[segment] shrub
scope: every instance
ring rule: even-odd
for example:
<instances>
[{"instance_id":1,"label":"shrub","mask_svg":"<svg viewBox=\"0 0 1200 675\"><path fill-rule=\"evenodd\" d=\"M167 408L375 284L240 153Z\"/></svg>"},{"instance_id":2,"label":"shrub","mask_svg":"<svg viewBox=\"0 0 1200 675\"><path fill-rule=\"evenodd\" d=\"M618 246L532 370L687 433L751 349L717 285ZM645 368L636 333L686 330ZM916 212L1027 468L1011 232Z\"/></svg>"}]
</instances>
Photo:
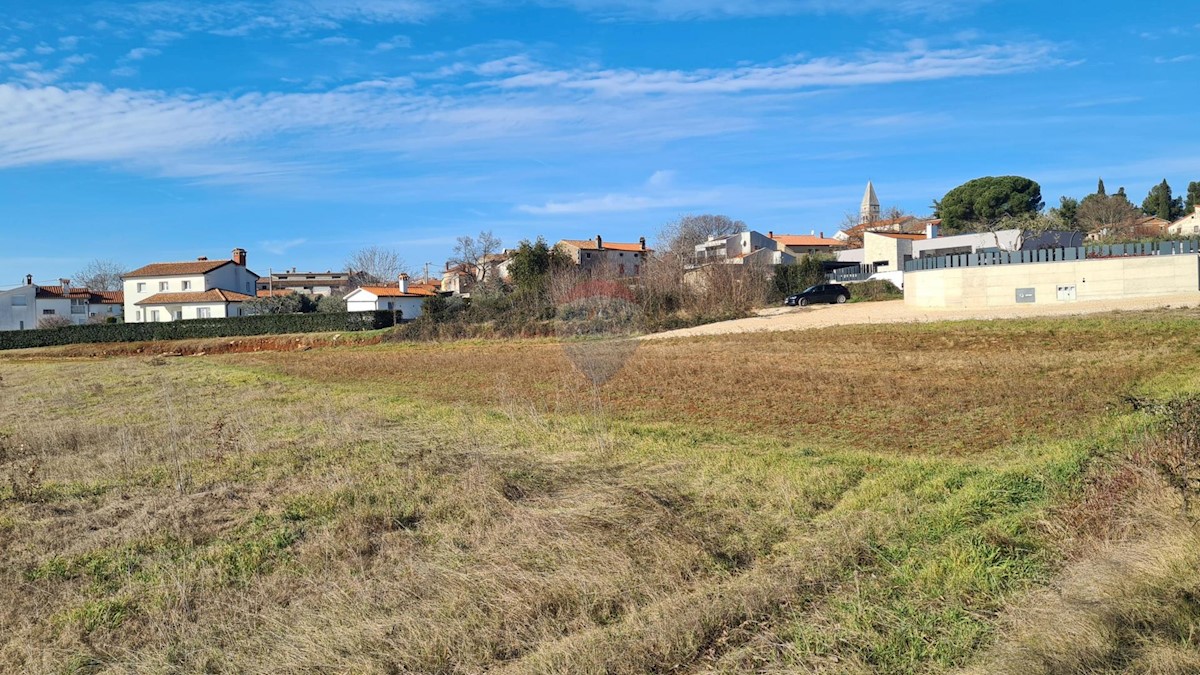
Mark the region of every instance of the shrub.
<instances>
[{"instance_id":1,"label":"shrub","mask_svg":"<svg viewBox=\"0 0 1200 675\"><path fill-rule=\"evenodd\" d=\"M52 316L43 316L38 322L37 327L40 329L54 329L72 326L73 322L67 316L54 315Z\"/></svg>"},{"instance_id":2,"label":"shrub","mask_svg":"<svg viewBox=\"0 0 1200 675\"><path fill-rule=\"evenodd\" d=\"M167 340L297 333L374 330L394 326L393 312L388 311L369 312L290 314L190 320L159 323L96 324L56 328L34 331L0 331L0 350L28 348L75 344Z\"/></svg>"},{"instance_id":3,"label":"shrub","mask_svg":"<svg viewBox=\"0 0 1200 675\"><path fill-rule=\"evenodd\" d=\"M867 302L903 299L903 292L894 284L890 280L876 279L864 282L856 283L848 286L851 292L851 302Z\"/></svg>"}]
</instances>

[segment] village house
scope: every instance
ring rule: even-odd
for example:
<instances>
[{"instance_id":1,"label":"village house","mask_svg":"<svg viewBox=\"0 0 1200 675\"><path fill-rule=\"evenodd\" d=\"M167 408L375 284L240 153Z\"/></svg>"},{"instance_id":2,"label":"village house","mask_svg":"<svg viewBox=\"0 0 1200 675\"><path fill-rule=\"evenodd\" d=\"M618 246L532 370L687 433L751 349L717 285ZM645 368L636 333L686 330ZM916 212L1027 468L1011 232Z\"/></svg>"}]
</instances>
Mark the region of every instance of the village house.
<instances>
[{"instance_id":1,"label":"village house","mask_svg":"<svg viewBox=\"0 0 1200 675\"><path fill-rule=\"evenodd\" d=\"M1200 236L1200 207L1192 213L1176 221L1167 227L1167 231L1171 236L1188 237L1196 237Z\"/></svg>"},{"instance_id":2,"label":"village house","mask_svg":"<svg viewBox=\"0 0 1200 675\"><path fill-rule=\"evenodd\" d=\"M401 275L397 285L362 286L348 293L345 297L348 312L388 311L398 312L403 320L417 319L422 315L424 300L439 295L439 285L432 283L410 283L409 275Z\"/></svg>"},{"instance_id":3,"label":"village house","mask_svg":"<svg viewBox=\"0 0 1200 675\"><path fill-rule=\"evenodd\" d=\"M573 263L585 271L602 271L620 277L634 277L639 276L646 259L653 251L647 248L645 237L640 238L638 243L624 243L606 242L598 234L594 240L563 240L557 243L556 247L568 256Z\"/></svg>"},{"instance_id":4,"label":"village house","mask_svg":"<svg viewBox=\"0 0 1200 675\"><path fill-rule=\"evenodd\" d=\"M274 272L257 280L257 291L292 291L303 295L320 296L340 295L352 289L354 285L351 272L299 272L293 267L290 271Z\"/></svg>"},{"instance_id":5,"label":"village house","mask_svg":"<svg viewBox=\"0 0 1200 675\"><path fill-rule=\"evenodd\" d=\"M121 291L93 291L86 288L70 286L70 279L60 279L58 285L40 285L34 283L31 275L27 275L24 284L16 288L0 292L0 330L28 330L38 328L44 321L53 317L65 317L74 325L120 319L123 313L123 300Z\"/></svg>"},{"instance_id":6,"label":"village house","mask_svg":"<svg viewBox=\"0 0 1200 675\"><path fill-rule=\"evenodd\" d=\"M247 254L244 249L236 248L228 260L212 260L202 257L194 261L150 264L124 275L124 313L126 322L137 323L242 316L241 303L256 298L256 287L259 276L246 267Z\"/></svg>"}]
</instances>

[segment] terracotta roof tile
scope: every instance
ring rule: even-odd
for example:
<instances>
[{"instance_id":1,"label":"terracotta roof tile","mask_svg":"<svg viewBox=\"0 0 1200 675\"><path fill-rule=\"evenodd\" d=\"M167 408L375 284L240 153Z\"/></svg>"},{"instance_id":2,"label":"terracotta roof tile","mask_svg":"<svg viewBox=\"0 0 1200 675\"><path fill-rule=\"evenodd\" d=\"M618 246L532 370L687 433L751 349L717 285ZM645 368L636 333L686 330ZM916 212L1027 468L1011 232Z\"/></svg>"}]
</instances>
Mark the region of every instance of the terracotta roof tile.
<instances>
[{"instance_id":1,"label":"terracotta roof tile","mask_svg":"<svg viewBox=\"0 0 1200 675\"><path fill-rule=\"evenodd\" d=\"M824 246L829 247L840 247L846 245L841 241L836 239L826 238L810 235L775 235L771 238L783 246L810 247Z\"/></svg>"},{"instance_id":2,"label":"terracotta roof tile","mask_svg":"<svg viewBox=\"0 0 1200 675\"><path fill-rule=\"evenodd\" d=\"M398 287L374 286L364 286L360 289L366 291L380 297L426 297L437 295L436 291L429 287L422 287L411 283L407 293L401 293Z\"/></svg>"},{"instance_id":3,"label":"terracotta roof tile","mask_svg":"<svg viewBox=\"0 0 1200 675\"><path fill-rule=\"evenodd\" d=\"M629 252L652 252L652 249L643 249L641 243L628 243L610 242L604 241L603 246L604 250L611 250ZM583 250L600 250L595 240L564 240L561 242Z\"/></svg>"},{"instance_id":4,"label":"terracotta roof tile","mask_svg":"<svg viewBox=\"0 0 1200 675\"><path fill-rule=\"evenodd\" d=\"M202 292L174 293L159 293L136 303L138 305L185 304L194 303L231 302L242 302L256 299L252 296L222 289L212 289Z\"/></svg>"},{"instance_id":5,"label":"terracotta roof tile","mask_svg":"<svg viewBox=\"0 0 1200 675\"><path fill-rule=\"evenodd\" d=\"M34 294L39 298L60 298L85 299L94 304L123 304L123 291L94 291L81 287L69 287L64 295L63 286L42 286L38 285Z\"/></svg>"},{"instance_id":6,"label":"terracotta roof tile","mask_svg":"<svg viewBox=\"0 0 1200 675\"><path fill-rule=\"evenodd\" d=\"M255 295L259 298L275 297L294 294L297 292L293 289L284 288L282 289L258 289Z\"/></svg>"},{"instance_id":7,"label":"terracotta roof tile","mask_svg":"<svg viewBox=\"0 0 1200 675\"><path fill-rule=\"evenodd\" d=\"M210 260L182 262L154 263L145 266L125 274L123 278L128 278L205 274L228 264L233 264L232 260Z\"/></svg>"}]
</instances>

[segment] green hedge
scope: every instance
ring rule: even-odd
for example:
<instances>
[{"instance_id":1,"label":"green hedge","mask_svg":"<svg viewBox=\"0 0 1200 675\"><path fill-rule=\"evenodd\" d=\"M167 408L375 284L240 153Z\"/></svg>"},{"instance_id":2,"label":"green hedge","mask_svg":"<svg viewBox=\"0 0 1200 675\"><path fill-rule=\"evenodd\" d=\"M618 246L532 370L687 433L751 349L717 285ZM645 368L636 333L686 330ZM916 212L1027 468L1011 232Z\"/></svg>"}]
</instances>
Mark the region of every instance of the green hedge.
<instances>
[{"instance_id":1,"label":"green hedge","mask_svg":"<svg viewBox=\"0 0 1200 675\"><path fill-rule=\"evenodd\" d=\"M18 331L0 331L0 350L92 343L129 342L317 332L362 331L394 326L394 313L390 311L365 312L288 314L188 320L151 323L98 324Z\"/></svg>"}]
</instances>

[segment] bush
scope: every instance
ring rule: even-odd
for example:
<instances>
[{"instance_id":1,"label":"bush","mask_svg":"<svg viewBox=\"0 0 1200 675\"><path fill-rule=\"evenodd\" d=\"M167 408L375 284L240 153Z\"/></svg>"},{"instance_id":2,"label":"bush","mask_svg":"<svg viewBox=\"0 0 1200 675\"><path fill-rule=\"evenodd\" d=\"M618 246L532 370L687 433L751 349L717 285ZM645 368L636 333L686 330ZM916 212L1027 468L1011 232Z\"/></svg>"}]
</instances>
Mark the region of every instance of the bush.
<instances>
[{"instance_id":1,"label":"bush","mask_svg":"<svg viewBox=\"0 0 1200 675\"><path fill-rule=\"evenodd\" d=\"M888 280L876 279L869 281L847 285L851 292L851 302L870 302L903 299L903 292L894 284Z\"/></svg>"},{"instance_id":2,"label":"bush","mask_svg":"<svg viewBox=\"0 0 1200 675\"><path fill-rule=\"evenodd\" d=\"M394 326L393 312L388 311L267 315L151 323L96 324L55 328L33 331L0 331L0 350L92 343L127 342L298 333L372 330Z\"/></svg>"}]
</instances>

